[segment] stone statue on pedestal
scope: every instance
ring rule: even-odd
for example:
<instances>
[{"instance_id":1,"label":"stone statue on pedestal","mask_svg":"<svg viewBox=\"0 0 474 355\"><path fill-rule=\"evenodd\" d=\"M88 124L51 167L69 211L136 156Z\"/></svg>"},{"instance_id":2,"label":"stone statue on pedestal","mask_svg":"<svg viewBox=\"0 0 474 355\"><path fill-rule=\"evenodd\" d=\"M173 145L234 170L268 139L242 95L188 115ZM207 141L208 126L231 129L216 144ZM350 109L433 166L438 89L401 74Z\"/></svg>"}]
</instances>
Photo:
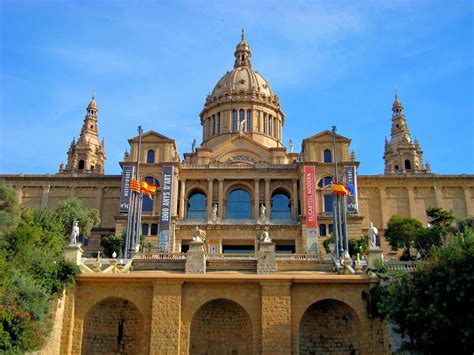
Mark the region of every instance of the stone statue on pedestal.
<instances>
[{"instance_id":1,"label":"stone statue on pedestal","mask_svg":"<svg viewBox=\"0 0 474 355\"><path fill-rule=\"evenodd\" d=\"M197 225L195 228L195 231L192 237L192 241L195 242L199 242L204 243L206 239L206 232L198 227Z\"/></svg>"},{"instance_id":2,"label":"stone statue on pedestal","mask_svg":"<svg viewBox=\"0 0 474 355\"><path fill-rule=\"evenodd\" d=\"M272 242L272 240L269 235L268 228L269 227L265 226L263 231L257 236L257 238L259 242L270 243Z\"/></svg>"},{"instance_id":3,"label":"stone statue on pedestal","mask_svg":"<svg viewBox=\"0 0 474 355\"><path fill-rule=\"evenodd\" d=\"M72 231L70 237L70 245L76 245L77 243L77 237L79 236L80 232L78 224L78 221L74 221Z\"/></svg>"},{"instance_id":4,"label":"stone statue on pedestal","mask_svg":"<svg viewBox=\"0 0 474 355\"><path fill-rule=\"evenodd\" d=\"M240 121L239 126L239 130L240 134L243 134L245 129L245 120L241 120L243 121Z\"/></svg>"},{"instance_id":5,"label":"stone statue on pedestal","mask_svg":"<svg viewBox=\"0 0 474 355\"><path fill-rule=\"evenodd\" d=\"M372 249L376 249L378 248L376 244L376 237L378 233L378 230L375 226L374 228L372 221L368 230L368 236L369 248Z\"/></svg>"},{"instance_id":6,"label":"stone statue on pedestal","mask_svg":"<svg viewBox=\"0 0 474 355\"><path fill-rule=\"evenodd\" d=\"M261 204L260 207L260 217L261 219L265 219L266 217L266 208L264 204Z\"/></svg>"},{"instance_id":7,"label":"stone statue on pedestal","mask_svg":"<svg viewBox=\"0 0 474 355\"><path fill-rule=\"evenodd\" d=\"M218 207L218 205L217 204L213 204L212 213L212 217L214 220L217 219Z\"/></svg>"}]
</instances>

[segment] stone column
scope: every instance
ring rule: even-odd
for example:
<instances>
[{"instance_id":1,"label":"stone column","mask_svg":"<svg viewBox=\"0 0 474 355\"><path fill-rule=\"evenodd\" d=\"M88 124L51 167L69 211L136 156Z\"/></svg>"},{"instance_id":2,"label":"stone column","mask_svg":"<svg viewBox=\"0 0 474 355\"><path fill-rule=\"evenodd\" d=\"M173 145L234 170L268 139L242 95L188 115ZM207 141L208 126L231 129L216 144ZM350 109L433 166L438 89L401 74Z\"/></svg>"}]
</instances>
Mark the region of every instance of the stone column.
<instances>
[{"instance_id":1,"label":"stone column","mask_svg":"<svg viewBox=\"0 0 474 355\"><path fill-rule=\"evenodd\" d=\"M385 219L384 206L386 202L386 197L385 188L380 186L379 191L380 210L381 221L380 221L382 228L386 229L386 223Z\"/></svg>"},{"instance_id":2,"label":"stone column","mask_svg":"<svg viewBox=\"0 0 474 355\"><path fill-rule=\"evenodd\" d=\"M223 192L223 187L224 179L219 179L218 182L219 182L218 191L218 217L222 219L223 217L224 204L223 199L224 199Z\"/></svg>"},{"instance_id":3,"label":"stone column","mask_svg":"<svg viewBox=\"0 0 474 355\"><path fill-rule=\"evenodd\" d=\"M46 186L43 186L41 202L41 208L47 208L48 204L49 194L50 189L50 185Z\"/></svg>"},{"instance_id":4,"label":"stone column","mask_svg":"<svg viewBox=\"0 0 474 355\"><path fill-rule=\"evenodd\" d=\"M262 340L262 354L291 354L291 282L287 281L261 281L261 308L262 312L261 316Z\"/></svg>"},{"instance_id":5,"label":"stone column","mask_svg":"<svg viewBox=\"0 0 474 355\"><path fill-rule=\"evenodd\" d=\"M151 318L150 349L150 354L176 354L180 353L181 311L182 285L183 281L175 280L159 280L154 282L152 306Z\"/></svg>"},{"instance_id":6,"label":"stone column","mask_svg":"<svg viewBox=\"0 0 474 355\"><path fill-rule=\"evenodd\" d=\"M265 201L266 213L266 217L269 221L271 218L271 205L270 186L270 179L266 178L265 181Z\"/></svg>"},{"instance_id":7,"label":"stone column","mask_svg":"<svg viewBox=\"0 0 474 355\"><path fill-rule=\"evenodd\" d=\"M260 200L260 196L259 187L260 179L254 179L254 217L256 221L259 217L259 212L260 208L259 204Z\"/></svg>"},{"instance_id":8,"label":"stone column","mask_svg":"<svg viewBox=\"0 0 474 355\"><path fill-rule=\"evenodd\" d=\"M292 214L293 220L297 220L298 216L298 196L297 181L298 180L294 179L292 181L293 188L292 205Z\"/></svg>"},{"instance_id":9,"label":"stone column","mask_svg":"<svg viewBox=\"0 0 474 355\"><path fill-rule=\"evenodd\" d=\"M204 274L206 271L206 261L204 252L203 248L204 242L190 242L188 251L186 254L186 258L185 273L190 274Z\"/></svg>"},{"instance_id":10,"label":"stone column","mask_svg":"<svg viewBox=\"0 0 474 355\"><path fill-rule=\"evenodd\" d=\"M463 188L465 202L466 210L466 217L468 217L472 216L471 195L470 197L470 194L469 187L465 186Z\"/></svg>"},{"instance_id":11,"label":"stone column","mask_svg":"<svg viewBox=\"0 0 474 355\"><path fill-rule=\"evenodd\" d=\"M208 180L208 184L207 203L207 219L210 220L212 219L212 211L213 193L213 180L214 179L210 178Z\"/></svg>"},{"instance_id":12,"label":"stone column","mask_svg":"<svg viewBox=\"0 0 474 355\"><path fill-rule=\"evenodd\" d=\"M412 218L416 218L415 209L414 194L413 187L407 187L408 200L409 206L409 216Z\"/></svg>"},{"instance_id":13,"label":"stone column","mask_svg":"<svg viewBox=\"0 0 474 355\"><path fill-rule=\"evenodd\" d=\"M259 249L257 253L257 274L266 275L271 275L276 274L277 270L275 255L275 242L262 242L264 241L258 243Z\"/></svg>"},{"instance_id":14,"label":"stone column","mask_svg":"<svg viewBox=\"0 0 474 355\"><path fill-rule=\"evenodd\" d=\"M185 211L185 192L186 180L184 179L182 180L181 181L180 192L180 196L179 205L180 203L179 212L179 219L182 220L184 219Z\"/></svg>"},{"instance_id":15,"label":"stone column","mask_svg":"<svg viewBox=\"0 0 474 355\"><path fill-rule=\"evenodd\" d=\"M23 186L16 186L16 195L18 204L22 204L23 200Z\"/></svg>"},{"instance_id":16,"label":"stone column","mask_svg":"<svg viewBox=\"0 0 474 355\"><path fill-rule=\"evenodd\" d=\"M439 189L436 183L437 182L434 182L434 186L435 202L436 207L442 207L441 202L441 189Z\"/></svg>"}]
</instances>

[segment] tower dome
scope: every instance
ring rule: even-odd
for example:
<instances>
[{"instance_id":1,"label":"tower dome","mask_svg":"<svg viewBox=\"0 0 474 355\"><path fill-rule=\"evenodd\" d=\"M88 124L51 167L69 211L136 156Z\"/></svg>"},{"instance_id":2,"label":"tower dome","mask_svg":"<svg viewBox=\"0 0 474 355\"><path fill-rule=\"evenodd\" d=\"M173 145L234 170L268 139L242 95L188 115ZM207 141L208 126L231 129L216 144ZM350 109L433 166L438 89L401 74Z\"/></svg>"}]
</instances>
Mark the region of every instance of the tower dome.
<instances>
[{"instance_id":1,"label":"tower dome","mask_svg":"<svg viewBox=\"0 0 474 355\"><path fill-rule=\"evenodd\" d=\"M250 59L252 54L249 45L246 41L243 30L241 40L237 45L234 54L235 58L234 69L226 72L217 83L207 98L203 109L200 115L203 128L203 146L209 147L217 145L228 139L234 134L239 134L242 126L245 134L269 147L281 147L281 133L285 115L281 109L278 97L273 91L267 80L257 71L253 70Z\"/></svg>"}]
</instances>

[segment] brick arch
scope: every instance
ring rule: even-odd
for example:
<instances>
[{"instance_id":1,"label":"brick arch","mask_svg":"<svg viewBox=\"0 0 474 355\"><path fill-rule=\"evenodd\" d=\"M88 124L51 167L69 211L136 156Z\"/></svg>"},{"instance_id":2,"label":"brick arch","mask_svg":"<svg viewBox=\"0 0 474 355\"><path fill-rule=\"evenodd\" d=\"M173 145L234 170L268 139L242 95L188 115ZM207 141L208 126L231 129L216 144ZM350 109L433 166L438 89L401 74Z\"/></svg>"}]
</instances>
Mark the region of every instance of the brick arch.
<instances>
[{"instance_id":1,"label":"brick arch","mask_svg":"<svg viewBox=\"0 0 474 355\"><path fill-rule=\"evenodd\" d=\"M99 301L91 307L84 318L81 350L83 354L107 354L112 352L117 353L141 353L144 349L144 324L143 315L135 304L125 298L115 297L109 297Z\"/></svg>"},{"instance_id":2,"label":"brick arch","mask_svg":"<svg viewBox=\"0 0 474 355\"><path fill-rule=\"evenodd\" d=\"M225 298L217 298L201 305L193 315L190 327L190 341L189 354L215 353L232 354L252 354L253 350L252 337L253 333L252 328L252 321L247 311L238 303Z\"/></svg>"},{"instance_id":3,"label":"brick arch","mask_svg":"<svg viewBox=\"0 0 474 355\"><path fill-rule=\"evenodd\" d=\"M347 303L334 299L324 299L313 303L306 309L299 321L297 349L301 353L324 353L326 354L339 353L357 354L361 352L363 344L361 344L362 330L360 319L355 310L350 307Z\"/></svg>"}]
</instances>

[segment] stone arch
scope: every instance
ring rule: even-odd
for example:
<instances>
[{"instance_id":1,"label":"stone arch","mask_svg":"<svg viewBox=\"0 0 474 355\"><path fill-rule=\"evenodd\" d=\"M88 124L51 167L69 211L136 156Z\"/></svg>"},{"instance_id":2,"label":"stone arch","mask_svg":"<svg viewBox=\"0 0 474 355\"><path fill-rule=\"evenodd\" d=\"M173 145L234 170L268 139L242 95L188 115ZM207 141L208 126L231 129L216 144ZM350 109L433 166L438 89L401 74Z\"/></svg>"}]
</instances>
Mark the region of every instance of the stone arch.
<instances>
[{"instance_id":1,"label":"stone arch","mask_svg":"<svg viewBox=\"0 0 474 355\"><path fill-rule=\"evenodd\" d=\"M237 303L228 299L222 298L218 298L205 303L195 312L191 322L190 331L190 354L252 354L253 350L252 339L253 335L251 318L245 309Z\"/></svg>"},{"instance_id":2,"label":"stone arch","mask_svg":"<svg viewBox=\"0 0 474 355\"><path fill-rule=\"evenodd\" d=\"M223 211L225 218L228 218L229 208L228 204L229 202L229 195L236 190L242 190L248 193L250 201L248 207L250 210L250 220L254 214L253 207L254 203L254 198L255 198L253 189L249 183L241 181L231 184L225 188L224 193L224 207Z\"/></svg>"},{"instance_id":3,"label":"stone arch","mask_svg":"<svg viewBox=\"0 0 474 355\"><path fill-rule=\"evenodd\" d=\"M293 206L293 200L291 192L283 185L279 185L272 190L270 194L271 198L271 213L270 217L272 220L285 219L291 219L291 213ZM285 206L281 205L277 205L279 201L277 195L284 195L287 199L287 201L284 201Z\"/></svg>"},{"instance_id":4,"label":"stone arch","mask_svg":"<svg viewBox=\"0 0 474 355\"><path fill-rule=\"evenodd\" d=\"M142 353L144 349L144 323L142 314L135 304L126 299L117 297L110 297L101 300L89 309L84 319L83 326L82 346L81 347L83 354L101 354L118 353L125 354Z\"/></svg>"},{"instance_id":5,"label":"stone arch","mask_svg":"<svg viewBox=\"0 0 474 355\"><path fill-rule=\"evenodd\" d=\"M207 202L208 196L206 192L199 187L190 189L186 196L186 200L185 211L187 219L205 219L207 215ZM195 199L193 207L193 199Z\"/></svg>"},{"instance_id":6,"label":"stone arch","mask_svg":"<svg viewBox=\"0 0 474 355\"><path fill-rule=\"evenodd\" d=\"M263 160L261 156L254 151L249 149L248 149L239 148L237 149L226 150L217 157L216 156L216 161L223 163L229 163L227 162L236 156L247 156L250 160L251 161L256 163L261 161Z\"/></svg>"},{"instance_id":7,"label":"stone arch","mask_svg":"<svg viewBox=\"0 0 474 355\"><path fill-rule=\"evenodd\" d=\"M304 313L299 323L298 340L298 351L301 353L317 353L332 354L336 353L359 354L361 350L360 340L362 335L361 324L360 320L355 311L346 303L333 299L324 299L311 304Z\"/></svg>"}]
</instances>

